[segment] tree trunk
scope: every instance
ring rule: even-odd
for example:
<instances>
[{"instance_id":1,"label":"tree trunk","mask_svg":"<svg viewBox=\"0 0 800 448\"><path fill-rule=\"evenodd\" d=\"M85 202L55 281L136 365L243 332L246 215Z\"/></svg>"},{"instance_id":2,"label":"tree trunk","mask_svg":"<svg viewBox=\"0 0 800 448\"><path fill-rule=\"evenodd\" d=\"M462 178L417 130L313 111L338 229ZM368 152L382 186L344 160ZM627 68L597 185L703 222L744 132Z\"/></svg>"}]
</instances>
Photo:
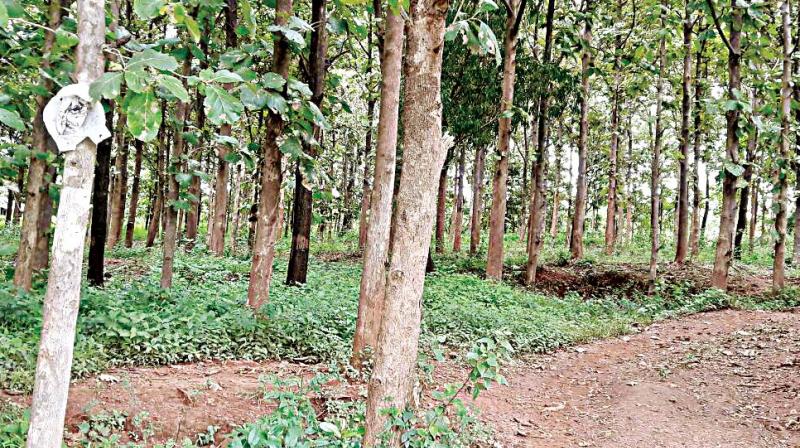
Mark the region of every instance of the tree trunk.
<instances>
[{"instance_id":1,"label":"tree trunk","mask_svg":"<svg viewBox=\"0 0 800 448\"><path fill-rule=\"evenodd\" d=\"M26 205L23 218L13 284L22 290L29 291L32 285L32 276L34 268L34 261L37 256L37 244L41 238L46 238L40 231L40 222L41 208L44 203L45 197L49 198L48 192L45 188L45 177L47 169L47 162L33 155L30 160L26 190ZM37 107L33 128L33 143L34 153L48 153L48 134L43 122L42 115L45 106L51 97L50 93L53 88L53 82L47 77L42 77L41 86L44 91L48 92L46 96L38 95L36 99ZM59 28L61 21L61 1L53 0L49 6L48 13L50 30L46 30L43 50L43 54L49 54L52 50L55 40L55 33L51 31ZM51 65L48 58L42 58L42 71L47 72ZM9 212L11 207L11 201L9 201Z\"/></svg>"},{"instance_id":2,"label":"tree trunk","mask_svg":"<svg viewBox=\"0 0 800 448\"><path fill-rule=\"evenodd\" d=\"M497 146L498 158L493 179L493 193L489 232L489 240L486 273L487 277L496 280L501 280L503 271L504 251L503 243L504 239L507 198L507 189L510 139L512 122L510 117L501 116L499 122ZM504 37L503 76L500 109L502 113L513 108L514 89L516 70L516 52L518 39L519 23L523 15L526 0L509 0L507 14L505 39Z\"/></svg>"},{"instance_id":3,"label":"tree trunk","mask_svg":"<svg viewBox=\"0 0 800 448\"><path fill-rule=\"evenodd\" d=\"M176 173L169 176L168 191L163 212L164 217L163 256L160 286L164 289L170 288L172 284L174 258L178 237L178 211L173 205L178 200L179 186ZM183 136L190 104L179 101L176 107L176 121L178 127L173 136L173 148L170 156L171 164L177 168L181 167L181 159L183 155L185 142ZM191 53L188 53L183 63L181 74L185 77L189 75L191 67ZM183 82L186 88L186 77Z\"/></svg>"},{"instance_id":4,"label":"tree trunk","mask_svg":"<svg viewBox=\"0 0 800 448\"><path fill-rule=\"evenodd\" d=\"M379 434L384 430L387 417L381 410L391 406L400 410L405 409L417 361L425 262L430 246L430 238L434 221L436 180L445 159L447 148L442 145L442 105L440 95L440 82L445 23L448 0L411 0L409 12L407 60L403 117L403 136L404 160L397 200L397 221L394 248L386 282L385 305L373 373L369 381L364 446L375 446ZM401 436L397 433L390 445L399 446Z\"/></svg>"},{"instance_id":5,"label":"tree trunk","mask_svg":"<svg viewBox=\"0 0 800 448\"><path fill-rule=\"evenodd\" d=\"M312 192L304 184L299 164L295 173L295 202L293 208L292 231L292 241L287 274L286 284L291 285L305 284L308 270L310 237L312 220ZM321 108L323 99L325 77L327 73L326 57L328 46L328 37L326 29L327 15L327 0L312 0L312 23L314 27L311 37L308 74L309 86L312 92L311 101ZM306 151L310 157L316 157L316 149L306 144ZM321 142L321 130L316 125L313 130L317 140Z\"/></svg>"},{"instance_id":6,"label":"tree trunk","mask_svg":"<svg viewBox=\"0 0 800 448\"><path fill-rule=\"evenodd\" d=\"M729 169L724 169L724 175L722 188L723 200L720 218L720 228L716 248L714 265L711 277L711 283L713 287L726 290L728 282L728 272L731 260L734 213L736 205L736 185L739 178ZM741 49L740 41L743 24L743 12L736 0L731 0L731 20L728 40L731 47L728 53L728 98L735 101L740 89L741 83L740 69ZM739 165L739 141L738 130L739 109L732 108L726 112L726 163L735 165Z\"/></svg>"},{"instance_id":7,"label":"tree trunk","mask_svg":"<svg viewBox=\"0 0 800 448\"><path fill-rule=\"evenodd\" d=\"M530 222L528 238L528 259L526 265L525 284L530 285L535 284L539 257L543 243L543 234L546 211L546 185L547 141L548 130L545 125L548 117L550 86L546 84L543 92L539 99L538 109L537 138L536 151L532 169L535 182L533 194L533 202L530 213ZM545 67L550 64L552 48L553 23L555 0L548 0L546 20L545 43L542 63Z\"/></svg>"},{"instance_id":8,"label":"tree trunk","mask_svg":"<svg viewBox=\"0 0 800 448\"><path fill-rule=\"evenodd\" d=\"M392 217L392 202L394 193L399 104L404 34L404 19L390 9L386 12L383 47L381 58L381 73L382 77L373 186L371 194L368 226L359 296L358 314L353 342L353 357L351 361L354 366L360 367L364 350L368 347L374 351L377 347L378 337L383 314L386 274L386 265L389 258L389 241ZM377 8L375 14L379 15Z\"/></svg>"},{"instance_id":9,"label":"tree trunk","mask_svg":"<svg viewBox=\"0 0 800 448\"><path fill-rule=\"evenodd\" d=\"M694 125L693 164L693 171L692 180L693 184L692 209L692 222L690 240L690 253L693 259L699 255L700 228L700 212L702 197L699 174L699 166L702 159L701 147L703 134L702 127L703 123L702 116L702 98L704 94L701 69L705 40L703 40L699 50L696 55L696 63L694 85L695 83Z\"/></svg>"},{"instance_id":10,"label":"tree trunk","mask_svg":"<svg viewBox=\"0 0 800 448\"><path fill-rule=\"evenodd\" d=\"M444 252L446 228L445 229L446 213L447 185L447 181L450 159L451 154L448 154L440 172L438 181L437 200L436 213L435 236L435 249L436 253L440 254Z\"/></svg>"},{"instance_id":11,"label":"tree trunk","mask_svg":"<svg viewBox=\"0 0 800 448\"><path fill-rule=\"evenodd\" d=\"M43 318L26 447L31 448L60 448L62 444L64 424L80 296L84 237L89 217L90 199L94 173L96 146L86 138L75 150L65 153L62 185L53 248L53 258L49 274L47 291L43 303ZM78 82L91 83L102 75L104 67L102 49L105 35L104 2L100 0L77 0L78 26L77 33L79 41L76 51L76 68L75 77Z\"/></svg>"},{"instance_id":12,"label":"tree trunk","mask_svg":"<svg viewBox=\"0 0 800 448\"><path fill-rule=\"evenodd\" d=\"M48 266L49 260L49 248L53 210L54 201L50 196L49 192L51 184L55 181L57 173L57 167L53 164L48 166L43 185L43 193L40 197L40 212L38 222L38 235L35 254L33 261L33 271L44 269Z\"/></svg>"},{"instance_id":13,"label":"tree trunk","mask_svg":"<svg viewBox=\"0 0 800 448\"><path fill-rule=\"evenodd\" d=\"M362 194L359 227L359 250L364 251L367 240L368 220L368 215L370 207L369 159L369 156L372 149L374 113L376 103L376 99L370 95L367 105L367 120L368 124L366 132L364 149L363 166ZM366 79L371 79L373 68L373 17L370 17L368 34ZM379 8L373 11L373 16L377 16Z\"/></svg>"},{"instance_id":14,"label":"tree trunk","mask_svg":"<svg viewBox=\"0 0 800 448\"><path fill-rule=\"evenodd\" d=\"M666 42L663 35L660 40L658 53L659 61L659 70L656 88L656 115L653 154L651 164L651 213L650 217L651 237L651 245L648 284L649 295L655 293L657 276L658 254L660 247L660 224L661 208L660 185L660 172L662 141L662 109L663 81L665 73L666 57ZM660 17L662 28L666 27L665 12L667 8L666 0L662 0L662 6Z\"/></svg>"},{"instance_id":15,"label":"tree trunk","mask_svg":"<svg viewBox=\"0 0 800 448\"><path fill-rule=\"evenodd\" d=\"M473 167L472 180L472 195L473 201L471 209L470 232L470 241L469 254L473 256L476 255L480 244L482 221L483 203L483 182L485 158L486 151L484 146L479 146L476 153Z\"/></svg>"},{"instance_id":16,"label":"tree trunk","mask_svg":"<svg viewBox=\"0 0 800 448\"><path fill-rule=\"evenodd\" d=\"M194 199L190 199L190 208L186 213L186 221L185 236L186 240L185 247L187 251L191 251L196 243L198 235L198 231L201 209L201 178L193 173L187 192ZM194 172L194 169L189 170Z\"/></svg>"},{"instance_id":17,"label":"tree trunk","mask_svg":"<svg viewBox=\"0 0 800 448\"><path fill-rule=\"evenodd\" d=\"M759 135L758 128L752 122L752 131L748 139L746 154L746 162L742 178L745 184L741 190L738 208L738 214L735 229L733 257L737 260L741 260L742 243L747 224L747 215L748 211L753 171L753 165L755 161ZM752 105L753 115L756 115L757 104L756 93L754 90L753 94Z\"/></svg>"},{"instance_id":18,"label":"tree trunk","mask_svg":"<svg viewBox=\"0 0 800 448\"><path fill-rule=\"evenodd\" d=\"M248 291L248 306L257 311L268 300L270 283L273 269L279 210L281 206L280 193L282 178L282 154L279 148L278 140L283 134L284 123L281 116L270 111L268 115L263 146L264 150L261 168L261 180L256 218L251 270ZM274 46L272 71L287 80L290 60L288 41L279 33L274 33ZM292 0L276 0L276 14L274 22L277 27L286 26L289 17L292 13Z\"/></svg>"},{"instance_id":19,"label":"tree trunk","mask_svg":"<svg viewBox=\"0 0 800 448\"><path fill-rule=\"evenodd\" d=\"M691 83L692 39L692 24L689 0L684 0L683 41L683 57L682 91L681 114L680 145L681 156L679 160L679 185L677 239L675 262L681 264L685 263L689 250L689 165L689 123L691 111L691 99L690 95Z\"/></svg>"},{"instance_id":20,"label":"tree trunk","mask_svg":"<svg viewBox=\"0 0 800 448\"><path fill-rule=\"evenodd\" d=\"M748 232L748 249L751 253L754 247L755 232L758 221L759 191L759 187L758 176L753 181L751 188L752 201L751 208L751 214Z\"/></svg>"},{"instance_id":21,"label":"tree trunk","mask_svg":"<svg viewBox=\"0 0 800 448\"><path fill-rule=\"evenodd\" d=\"M791 101L792 97L792 65L791 16L791 4L789 0L784 0L781 8L783 47L783 68L781 90L781 126L780 141L775 183L777 188L775 203L777 209L775 221L776 239L774 247L773 290L778 291L785 287L785 257L788 209L787 193L788 187L788 178L790 166L789 157Z\"/></svg>"},{"instance_id":22,"label":"tree trunk","mask_svg":"<svg viewBox=\"0 0 800 448\"><path fill-rule=\"evenodd\" d=\"M232 226L230 234L231 255L236 255L238 251L238 236L240 224L241 192L241 184L242 180L241 173L241 165L237 165L232 184L233 191L232 210ZM280 228L280 221L278 221L277 227Z\"/></svg>"},{"instance_id":23,"label":"tree trunk","mask_svg":"<svg viewBox=\"0 0 800 448\"><path fill-rule=\"evenodd\" d=\"M464 179L466 159L466 149L462 146L460 149L456 177L455 209L452 215L451 229L453 246L451 250L455 253L460 253L462 244L463 222L464 192Z\"/></svg>"},{"instance_id":24,"label":"tree trunk","mask_svg":"<svg viewBox=\"0 0 800 448\"><path fill-rule=\"evenodd\" d=\"M105 250L108 228L108 200L111 154L113 137L100 143L96 148L96 159L92 197L90 239L87 278L90 284L94 286L104 286L104 262ZM114 114L114 103L110 101L109 110L106 114L106 120L109 129L113 129L112 123Z\"/></svg>"},{"instance_id":25,"label":"tree trunk","mask_svg":"<svg viewBox=\"0 0 800 448\"><path fill-rule=\"evenodd\" d=\"M146 247L152 247L161 227L161 217L163 213L164 193L165 181L166 177L165 172L165 161L168 157L169 145L168 139L166 135L166 124L165 122L167 114L166 102L162 102L162 121L156 146L156 176L155 197L152 208L152 217L149 224L146 242Z\"/></svg>"},{"instance_id":26,"label":"tree trunk","mask_svg":"<svg viewBox=\"0 0 800 448\"><path fill-rule=\"evenodd\" d=\"M131 196L126 226L125 239L124 247L132 248L134 234L137 211L140 192L140 183L143 147L143 143L138 140L134 140L135 154L135 161L134 172Z\"/></svg>"},{"instance_id":27,"label":"tree trunk","mask_svg":"<svg viewBox=\"0 0 800 448\"><path fill-rule=\"evenodd\" d=\"M115 159L115 174L114 181L112 185L111 195L110 218L107 245L109 249L115 247L121 236L122 225L127 194L128 170L128 159L129 153L124 133L126 122L126 116L120 112L118 119L117 152Z\"/></svg>"},{"instance_id":28,"label":"tree trunk","mask_svg":"<svg viewBox=\"0 0 800 448\"><path fill-rule=\"evenodd\" d=\"M555 163L552 207L550 229L550 236L554 239L558 236L559 222L559 212L561 199L560 195L562 168L562 156L563 146L562 142L563 136L563 124L560 121L557 132L557 141L555 149Z\"/></svg>"},{"instance_id":29,"label":"tree trunk","mask_svg":"<svg viewBox=\"0 0 800 448\"><path fill-rule=\"evenodd\" d=\"M587 175L588 139L589 85L589 70L591 63L591 54L589 50L591 46L592 36L591 22L586 18L582 37L585 47L581 56L581 101L580 126L578 148L578 162L575 200L570 241L570 252L573 260L581 259L583 255L583 237L587 198ZM591 10L591 0L586 0L586 12Z\"/></svg>"}]
</instances>

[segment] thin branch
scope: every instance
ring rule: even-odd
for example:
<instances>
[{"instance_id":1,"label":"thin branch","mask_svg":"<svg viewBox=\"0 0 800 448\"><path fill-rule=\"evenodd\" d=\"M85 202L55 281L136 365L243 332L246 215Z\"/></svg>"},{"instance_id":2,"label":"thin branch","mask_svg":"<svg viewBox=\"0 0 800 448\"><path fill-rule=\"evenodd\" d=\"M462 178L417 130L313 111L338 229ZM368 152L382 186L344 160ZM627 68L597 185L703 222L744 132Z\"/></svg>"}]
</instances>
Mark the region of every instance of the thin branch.
<instances>
[{"instance_id":1,"label":"thin branch","mask_svg":"<svg viewBox=\"0 0 800 448\"><path fill-rule=\"evenodd\" d=\"M721 38L728 49L732 54L739 55L739 52L733 49L733 48L722 29L718 18L716 12L713 2L715 0L706 0L706 2L709 7L712 18L716 29Z\"/></svg>"}]
</instances>

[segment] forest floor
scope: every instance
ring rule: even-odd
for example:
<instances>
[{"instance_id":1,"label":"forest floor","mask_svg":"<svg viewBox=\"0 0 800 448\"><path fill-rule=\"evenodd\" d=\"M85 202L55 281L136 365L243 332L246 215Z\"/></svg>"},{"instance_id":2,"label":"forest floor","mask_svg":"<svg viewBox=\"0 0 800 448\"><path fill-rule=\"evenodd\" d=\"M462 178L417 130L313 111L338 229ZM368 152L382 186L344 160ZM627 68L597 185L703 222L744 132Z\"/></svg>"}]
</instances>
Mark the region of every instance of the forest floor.
<instances>
[{"instance_id":1,"label":"forest floor","mask_svg":"<svg viewBox=\"0 0 800 448\"><path fill-rule=\"evenodd\" d=\"M617 447L628 446L710 448L800 447L800 313L724 310L657 322L631 335L606 339L516 361L507 371L508 386L495 386L476 399L479 418L491 428L500 447ZM267 376L311 378L321 367L279 362L230 361L172 365L154 368L118 368L76 383L71 387L67 421L77 440L81 422L112 425L114 412L132 416L147 412L139 425L152 427L151 441L216 435L217 444L229 429L267 413L274 405L262 399ZM331 382L325 386L325 396L315 397L314 401L356 399L363 391L363 384ZM439 384L461 380L465 373L461 366L447 363L438 367L434 376Z\"/></svg>"}]
</instances>

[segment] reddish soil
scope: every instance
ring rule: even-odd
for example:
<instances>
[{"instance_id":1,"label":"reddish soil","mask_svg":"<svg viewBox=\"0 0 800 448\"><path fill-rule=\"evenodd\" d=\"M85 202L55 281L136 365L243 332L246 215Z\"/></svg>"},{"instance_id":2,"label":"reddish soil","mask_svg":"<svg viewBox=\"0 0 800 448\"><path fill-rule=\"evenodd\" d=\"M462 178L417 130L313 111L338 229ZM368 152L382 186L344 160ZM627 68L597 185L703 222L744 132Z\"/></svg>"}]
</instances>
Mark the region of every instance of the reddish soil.
<instances>
[{"instance_id":1,"label":"reddish soil","mask_svg":"<svg viewBox=\"0 0 800 448\"><path fill-rule=\"evenodd\" d=\"M800 312L727 311L694 315L653 325L637 334L595 342L517 362L506 371L509 386L489 389L476 402L480 418L495 430L498 446L506 447L579 447L800 448ZM77 437L78 424L103 412L120 411L128 415L125 432L134 431L131 418L145 410L156 435L151 441L188 437L194 438L211 426L219 427L216 443L222 443L220 436L241 423L252 421L271 410L273 404L262 399L265 389L259 378L270 373L283 377L312 378L315 368L285 363L262 363L236 361L144 368L114 369L103 375L74 383L67 412L68 429ZM361 384L328 384L325 396L352 399L363 391ZM454 383L464 378L464 369L448 363L437 369L437 383Z\"/></svg>"},{"instance_id":2,"label":"reddish soil","mask_svg":"<svg viewBox=\"0 0 800 448\"><path fill-rule=\"evenodd\" d=\"M735 311L722 311L702 314L652 325L639 334L590 343L546 356L538 356L527 363L512 368L507 375L509 387L493 388L476 400L483 420L495 429L498 440L505 447L629 447L756 448L800 447L800 314Z\"/></svg>"}]
</instances>

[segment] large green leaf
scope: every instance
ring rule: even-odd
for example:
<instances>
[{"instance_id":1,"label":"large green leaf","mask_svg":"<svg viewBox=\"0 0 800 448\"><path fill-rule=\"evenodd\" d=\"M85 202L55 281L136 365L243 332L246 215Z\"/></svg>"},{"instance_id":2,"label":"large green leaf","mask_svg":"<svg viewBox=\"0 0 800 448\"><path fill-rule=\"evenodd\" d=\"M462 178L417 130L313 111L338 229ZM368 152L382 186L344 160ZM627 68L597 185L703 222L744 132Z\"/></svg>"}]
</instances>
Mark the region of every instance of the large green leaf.
<instances>
[{"instance_id":1,"label":"large green leaf","mask_svg":"<svg viewBox=\"0 0 800 448\"><path fill-rule=\"evenodd\" d=\"M188 103L190 100L188 93L181 82L176 78L171 76L163 75L159 77L159 86L164 89L184 103Z\"/></svg>"},{"instance_id":2,"label":"large green leaf","mask_svg":"<svg viewBox=\"0 0 800 448\"><path fill-rule=\"evenodd\" d=\"M95 100L100 100L101 98L112 99L116 98L120 93L124 72L108 72L103 74L100 78L91 84L89 91L91 97Z\"/></svg>"},{"instance_id":3,"label":"large green leaf","mask_svg":"<svg viewBox=\"0 0 800 448\"><path fill-rule=\"evenodd\" d=\"M147 142L154 140L157 136L162 119L162 113L161 108L155 95L151 90L143 93L133 92L129 92L126 96L124 101L127 117L127 124L129 131L133 137L142 141Z\"/></svg>"},{"instance_id":4,"label":"large green leaf","mask_svg":"<svg viewBox=\"0 0 800 448\"><path fill-rule=\"evenodd\" d=\"M199 74L200 79L206 82L229 83L236 83L243 82L241 76L228 70L219 70L215 72L209 69L203 69Z\"/></svg>"},{"instance_id":5,"label":"large green leaf","mask_svg":"<svg viewBox=\"0 0 800 448\"><path fill-rule=\"evenodd\" d=\"M246 108L250 110L259 110L264 108L267 104L266 91L251 84L243 84L240 89L240 97L241 101Z\"/></svg>"},{"instance_id":6,"label":"large green leaf","mask_svg":"<svg viewBox=\"0 0 800 448\"><path fill-rule=\"evenodd\" d=\"M147 66L151 67L158 70L171 71L177 70L178 64L175 58L169 55L151 49L147 49L137 54L130 59L127 68L129 70L140 70Z\"/></svg>"},{"instance_id":7,"label":"large green leaf","mask_svg":"<svg viewBox=\"0 0 800 448\"><path fill-rule=\"evenodd\" d=\"M133 8L136 14L141 18L147 20L151 19L159 15L161 9L164 5L164 0L134 0L133 4Z\"/></svg>"},{"instance_id":8,"label":"large green leaf","mask_svg":"<svg viewBox=\"0 0 800 448\"><path fill-rule=\"evenodd\" d=\"M224 123L232 124L239 120L240 115L244 108L241 101L231 95L223 89L216 86L210 85L205 88L206 96L204 103L206 113L210 122L215 125L220 125Z\"/></svg>"},{"instance_id":9,"label":"large green leaf","mask_svg":"<svg viewBox=\"0 0 800 448\"><path fill-rule=\"evenodd\" d=\"M266 105L274 112L280 114L286 113L287 109L287 103L283 96L279 94L269 91L265 91L266 101Z\"/></svg>"},{"instance_id":10,"label":"large green leaf","mask_svg":"<svg viewBox=\"0 0 800 448\"><path fill-rule=\"evenodd\" d=\"M10 127L19 131L23 131L25 127L24 123L20 117L19 113L17 111L13 111L6 109L0 108L0 122Z\"/></svg>"}]
</instances>

